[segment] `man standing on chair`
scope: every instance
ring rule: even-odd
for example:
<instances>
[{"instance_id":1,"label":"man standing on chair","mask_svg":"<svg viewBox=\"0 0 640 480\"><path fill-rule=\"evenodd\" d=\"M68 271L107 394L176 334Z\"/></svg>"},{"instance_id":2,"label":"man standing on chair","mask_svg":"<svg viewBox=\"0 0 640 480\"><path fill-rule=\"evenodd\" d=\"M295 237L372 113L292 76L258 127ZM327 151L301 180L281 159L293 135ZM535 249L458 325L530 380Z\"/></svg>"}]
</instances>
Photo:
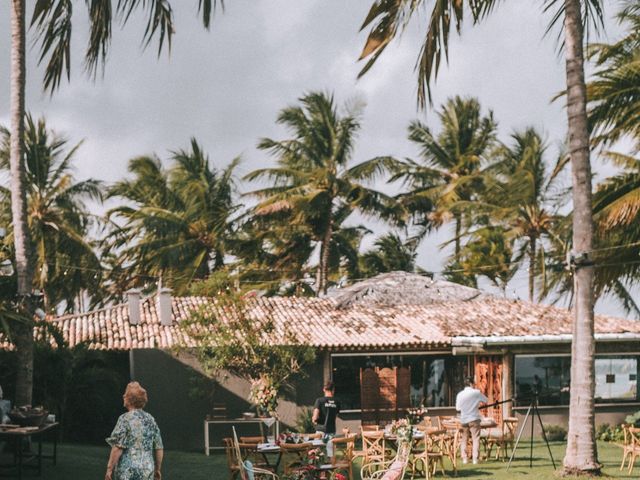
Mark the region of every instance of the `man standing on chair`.
<instances>
[{"instance_id":1,"label":"man standing on chair","mask_svg":"<svg viewBox=\"0 0 640 480\"><path fill-rule=\"evenodd\" d=\"M340 402L334 398L334 385L332 381L329 381L324 384L323 391L324 395L316 399L313 410L312 419L317 431L327 434L336 434L336 421L337 415L340 411Z\"/></svg>"},{"instance_id":2,"label":"man standing on chair","mask_svg":"<svg viewBox=\"0 0 640 480\"><path fill-rule=\"evenodd\" d=\"M465 383L466 387L456 396L456 409L459 413L462 426L461 451L461 457L464 464L468 463L467 448L469 433L471 433L472 443L472 454L473 464L477 464L479 455L480 431L481 417L479 409L481 403L489 401L487 397L474 387L474 377L467 377Z\"/></svg>"}]
</instances>

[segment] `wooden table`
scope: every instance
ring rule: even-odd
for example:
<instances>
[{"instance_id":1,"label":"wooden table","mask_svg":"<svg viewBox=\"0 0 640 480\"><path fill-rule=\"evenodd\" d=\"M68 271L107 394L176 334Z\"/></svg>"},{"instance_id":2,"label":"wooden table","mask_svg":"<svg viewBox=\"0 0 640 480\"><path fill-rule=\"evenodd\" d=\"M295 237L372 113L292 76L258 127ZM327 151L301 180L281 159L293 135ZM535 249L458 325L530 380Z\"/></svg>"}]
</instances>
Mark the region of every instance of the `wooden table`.
<instances>
[{"instance_id":1,"label":"wooden table","mask_svg":"<svg viewBox=\"0 0 640 480\"><path fill-rule=\"evenodd\" d=\"M210 441L210 425L214 424L237 424L235 425L252 423L261 425L264 424L270 428L269 422L271 418L237 418L233 419L204 419L204 447L205 455L209 456L211 450L224 449L224 446L211 446ZM273 433L276 439L279 435L279 421L273 417L275 432Z\"/></svg>"},{"instance_id":2,"label":"wooden table","mask_svg":"<svg viewBox=\"0 0 640 480\"><path fill-rule=\"evenodd\" d=\"M14 452L14 460L12 464L8 464L0 465L0 469L8 469L16 471L18 479L22 479L23 468L35 468L40 477L42 473L42 459L51 459L56 466L57 462L57 431L59 427L59 423L54 423L46 423L38 428L23 427L19 428L8 428L0 426L0 440L7 440L13 444ZM48 455L44 455L42 445L45 436L51 436L53 440L53 447L52 454ZM26 439L37 440L38 446L37 453L29 452L24 452L24 444ZM34 466L27 463L34 460L38 463Z\"/></svg>"}]
</instances>

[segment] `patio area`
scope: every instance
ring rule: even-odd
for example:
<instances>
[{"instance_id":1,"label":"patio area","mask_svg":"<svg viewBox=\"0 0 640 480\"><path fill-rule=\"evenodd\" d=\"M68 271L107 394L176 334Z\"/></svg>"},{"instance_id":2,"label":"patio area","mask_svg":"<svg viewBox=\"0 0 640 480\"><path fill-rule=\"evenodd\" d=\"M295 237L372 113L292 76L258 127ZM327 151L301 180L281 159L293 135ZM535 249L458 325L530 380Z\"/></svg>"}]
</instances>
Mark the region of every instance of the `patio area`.
<instances>
[{"instance_id":1,"label":"patio area","mask_svg":"<svg viewBox=\"0 0 640 480\"><path fill-rule=\"evenodd\" d=\"M506 470L506 462L490 461L475 465L461 465L456 478L506 480L514 477L531 478L538 480L551 480L556 478L544 444L538 441L534 445L534 468L528 469L528 450L521 446L519 453L510 470ZM103 478L109 451L108 447L60 444L58 465L45 464L42 478L49 480L65 480L71 478ZM163 478L168 480L188 478L194 480L228 479L229 475L224 454L217 454L207 457L200 453L193 453L168 450L166 454L163 470ZM599 459L604 465L604 474L611 478L635 478L636 470L631 477L624 471L619 471L622 449L612 443L598 442ZM555 442L551 446L556 461L560 462L564 453L565 443ZM435 478L454 478L451 472L447 472L447 477L438 476ZM355 468L355 480L359 480L358 468Z\"/></svg>"}]
</instances>

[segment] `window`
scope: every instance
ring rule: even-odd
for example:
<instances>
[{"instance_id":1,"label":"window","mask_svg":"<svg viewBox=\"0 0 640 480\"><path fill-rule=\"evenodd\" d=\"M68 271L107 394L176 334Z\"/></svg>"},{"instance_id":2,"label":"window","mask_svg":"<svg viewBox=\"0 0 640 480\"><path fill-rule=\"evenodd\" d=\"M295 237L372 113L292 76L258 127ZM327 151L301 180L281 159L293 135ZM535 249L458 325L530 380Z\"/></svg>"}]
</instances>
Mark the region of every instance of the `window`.
<instances>
[{"instance_id":1,"label":"window","mask_svg":"<svg viewBox=\"0 0 640 480\"><path fill-rule=\"evenodd\" d=\"M551 406L569 404L570 369L571 360L569 356L534 356L520 355L515 357L515 389L518 406L525 406L529 404L537 392L539 404ZM637 379L639 374L638 356L620 355L618 356L597 356L595 360L595 374L596 378L595 397L596 403L610 403L640 401L640 396Z\"/></svg>"},{"instance_id":2,"label":"window","mask_svg":"<svg viewBox=\"0 0 640 480\"><path fill-rule=\"evenodd\" d=\"M515 356L515 391L517 399L516 403L519 407L529 405L536 395L540 405L569 405L570 367L570 356Z\"/></svg>"},{"instance_id":3,"label":"window","mask_svg":"<svg viewBox=\"0 0 640 480\"><path fill-rule=\"evenodd\" d=\"M606 357L597 357L595 363L596 386L595 393L596 402L627 401L639 401L637 375L638 377L638 364L637 357L617 356L608 356Z\"/></svg>"},{"instance_id":4,"label":"window","mask_svg":"<svg viewBox=\"0 0 640 480\"><path fill-rule=\"evenodd\" d=\"M424 405L428 407L445 406L451 406L455 401L455 394L462 389L464 377L467 373L467 357L440 356L434 355L363 355L359 356L332 356L333 379L336 389L336 396L340 399L343 409L359 409L361 405L360 398L360 369L375 367L409 367L411 376L410 393L410 398L412 406Z\"/></svg>"}]
</instances>

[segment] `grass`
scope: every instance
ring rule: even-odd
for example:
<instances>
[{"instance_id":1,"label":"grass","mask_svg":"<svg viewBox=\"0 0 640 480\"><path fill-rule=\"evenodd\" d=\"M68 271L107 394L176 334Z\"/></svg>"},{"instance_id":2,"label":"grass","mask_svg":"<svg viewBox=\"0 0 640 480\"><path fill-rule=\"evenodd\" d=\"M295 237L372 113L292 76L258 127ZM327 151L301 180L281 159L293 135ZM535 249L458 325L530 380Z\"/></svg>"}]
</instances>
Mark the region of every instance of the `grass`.
<instances>
[{"instance_id":1,"label":"grass","mask_svg":"<svg viewBox=\"0 0 640 480\"><path fill-rule=\"evenodd\" d=\"M529 443L523 441L518 449L516 458L508 472L506 463L493 460L476 465L462 465L456 478L475 479L510 480L514 478L537 480L557 480L545 445L540 442L534 442L533 459L533 468L529 469ZM53 466L49 461L45 461L42 478L49 480L79 480L103 478L109 452L108 447L63 444L58 447L58 466ZM229 478L224 455L218 454L207 457L201 453L192 453L173 451L166 451L163 469L163 480L223 480ZM640 471L640 465L636 468L631 476L619 470L622 449L614 444L599 442L598 446L600 462L604 464L604 475L610 478L637 478ZM561 465L565 447L563 443L556 442L551 444L552 452L558 466ZM30 472L25 478L38 478ZM452 472L448 471L447 476L454 479Z\"/></svg>"}]
</instances>

